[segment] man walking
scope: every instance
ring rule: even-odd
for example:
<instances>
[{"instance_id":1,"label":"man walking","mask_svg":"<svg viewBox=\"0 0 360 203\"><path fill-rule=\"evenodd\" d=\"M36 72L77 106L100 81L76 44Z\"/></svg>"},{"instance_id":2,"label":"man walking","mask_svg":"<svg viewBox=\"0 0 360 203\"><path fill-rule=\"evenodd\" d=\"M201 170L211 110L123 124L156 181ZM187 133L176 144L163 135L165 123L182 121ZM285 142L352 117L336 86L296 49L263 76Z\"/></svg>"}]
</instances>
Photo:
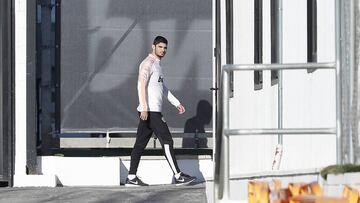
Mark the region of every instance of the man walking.
<instances>
[{"instance_id":1,"label":"man walking","mask_svg":"<svg viewBox=\"0 0 360 203\"><path fill-rule=\"evenodd\" d=\"M194 181L196 178L188 175L180 171L174 153L173 144L173 140L168 127L162 115L162 100L164 95L168 99L170 103L178 109L179 114L183 114L185 109L175 96L170 92L164 84L164 79L160 62L161 58L165 56L167 49L167 39L161 36L157 36L154 40L152 46L152 51L142 62L139 67L138 81L137 85L139 101L138 112L140 120L138 126L135 144L131 154L131 160L129 174L126 180L126 186L145 186L149 185L140 180L136 175L141 156L153 133L155 133L161 144L170 167L173 172L176 185L181 185L188 184Z\"/></svg>"}]
</instances>

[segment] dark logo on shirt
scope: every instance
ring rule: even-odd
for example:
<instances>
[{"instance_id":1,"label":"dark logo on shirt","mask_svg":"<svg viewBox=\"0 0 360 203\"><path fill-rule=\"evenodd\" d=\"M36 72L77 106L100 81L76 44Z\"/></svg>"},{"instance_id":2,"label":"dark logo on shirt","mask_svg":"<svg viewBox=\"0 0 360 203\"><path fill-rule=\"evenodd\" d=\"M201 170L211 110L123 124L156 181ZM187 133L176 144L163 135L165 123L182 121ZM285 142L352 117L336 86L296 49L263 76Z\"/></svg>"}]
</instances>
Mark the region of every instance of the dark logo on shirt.
<instances>
[{"instance_id":1,"label":"dark logo on shirt","mask_svg":"<svg viewBox=\"0 0 360 203\"><path fill-rule=\"evenodd\" d=\"M161 76L159 76L158 81L159 82L163 83L164 82L164 78Z\"/></svg>"}]
</instances>

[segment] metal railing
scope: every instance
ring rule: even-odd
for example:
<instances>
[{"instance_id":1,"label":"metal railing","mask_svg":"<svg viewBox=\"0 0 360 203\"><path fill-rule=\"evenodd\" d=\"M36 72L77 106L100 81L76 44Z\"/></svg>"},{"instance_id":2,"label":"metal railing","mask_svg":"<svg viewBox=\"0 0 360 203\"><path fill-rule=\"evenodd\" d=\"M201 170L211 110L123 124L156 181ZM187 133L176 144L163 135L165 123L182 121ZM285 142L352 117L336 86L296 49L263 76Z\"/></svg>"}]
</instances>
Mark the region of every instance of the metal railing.
<instances>
[{"instance_id":1,"label":"metal railing","mask_svg":"<svg viewBox=\"0 0 360 203\"><path fill-rule=\"evenodd\" d=\"M230 197L230 188L229 152L229 137L235 135L239 136L248 135L280 135L319 134L323 134L336 135L336 160L338 164L342 163L341 133L342 125L342 109L341 98L342 92L340 67L342 58L341 57L341 41L340 20L341 9L340 0L335 0L335 40L335 63L310 63L288 64L282 64L281 61L277 64L259 64L241 65L227 64L222 67L221 83L218 106L218 128L216 131L215 159L214 182L214 198L215 202L222 201L231 202ZM275 129L229 129L229 88L230 84L229 79L229 75L234 71L270 70L279 70L279 74L281 75L282 70L296 70L299 69L335 69L336 85L336 127L332 128L283 128L280 126ZM282 94L280 91L279 96L282 100ZM282 23L280 18L278 23Z\"/></svg>"},{"instance_id":2,"label":"metal railing","mask_svg":"<svg viewBox=\"0 0 360 203\"><path fill-rule=\"evenodd\" d=\"M323 134L336 135L338 134L340 125L333 128L281 128L283 129L275 128L251 129L230 129L229 126L229 82L229 74L234 71L268 70L286 70L309 69L337 69L336 63L301 63L297 64L262 64L240 65L224 65L222 73L222 83L220 99L220 109L219 121L222 125L219 127L222 129L220 150L215 148L216 152L214 153L220 153L219 159L217 165L219 171L218 178L214 178L214 192L218 200L220 199L228 201L230 196L229 191L229 180L230 176L229 163L229 136L259 135L265 135L284 134L288 135L311 134ZM337 163L341 162L340 138L338 135L337 139L336 149L337 157ZM338 108L340 96L336 90L336 103ZM337 123L340 122L337 114ZM339 84L337 79L336 81L337 87ZM336 78L338 78L337 73Z\"/></svg>"}]
</instances>

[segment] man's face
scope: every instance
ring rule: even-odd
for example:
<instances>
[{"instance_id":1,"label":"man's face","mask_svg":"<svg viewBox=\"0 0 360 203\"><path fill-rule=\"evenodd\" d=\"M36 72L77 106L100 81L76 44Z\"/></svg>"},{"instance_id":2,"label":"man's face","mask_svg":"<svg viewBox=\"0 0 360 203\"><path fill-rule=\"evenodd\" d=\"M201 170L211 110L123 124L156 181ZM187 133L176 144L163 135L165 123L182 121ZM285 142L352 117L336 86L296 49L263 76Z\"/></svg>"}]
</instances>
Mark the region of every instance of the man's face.
<instances>
[{"instance_id":1,"label":"man's face","mask_svg":"<svg viewBox=\"0 0 360 203\"><path fill-rule=\"evenodd\" d=\"M164 43L161 42L156 45L152 45L153 50L153 54L158 57L161 58L165 56L167 49L167 45Z\"/></svg>"}]
</instances>

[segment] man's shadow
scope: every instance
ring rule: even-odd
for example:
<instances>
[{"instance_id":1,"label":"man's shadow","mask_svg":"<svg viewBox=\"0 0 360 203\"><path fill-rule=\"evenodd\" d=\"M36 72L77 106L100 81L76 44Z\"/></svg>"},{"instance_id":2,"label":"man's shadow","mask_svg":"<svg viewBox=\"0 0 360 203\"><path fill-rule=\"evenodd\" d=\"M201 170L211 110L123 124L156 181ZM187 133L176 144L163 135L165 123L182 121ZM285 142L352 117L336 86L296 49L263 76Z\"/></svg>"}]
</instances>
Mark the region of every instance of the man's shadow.
<instances>
[{"instance_id":1,"label":"man's shadow","mask_svg":"<svg viewBox=\"0 0 360 203\"><path fill-rule=\"evenodd\" d=\"M200 100L197 105L197 111L195 116L188 119L185 124L184 131L184 135L182 143L182 147L185 148L208 148L208 146L207 142L208 142L205 132L205 125L206 125L210 124L212 117L212 105L206 100Z\"/></svg>"}]
</instances>

